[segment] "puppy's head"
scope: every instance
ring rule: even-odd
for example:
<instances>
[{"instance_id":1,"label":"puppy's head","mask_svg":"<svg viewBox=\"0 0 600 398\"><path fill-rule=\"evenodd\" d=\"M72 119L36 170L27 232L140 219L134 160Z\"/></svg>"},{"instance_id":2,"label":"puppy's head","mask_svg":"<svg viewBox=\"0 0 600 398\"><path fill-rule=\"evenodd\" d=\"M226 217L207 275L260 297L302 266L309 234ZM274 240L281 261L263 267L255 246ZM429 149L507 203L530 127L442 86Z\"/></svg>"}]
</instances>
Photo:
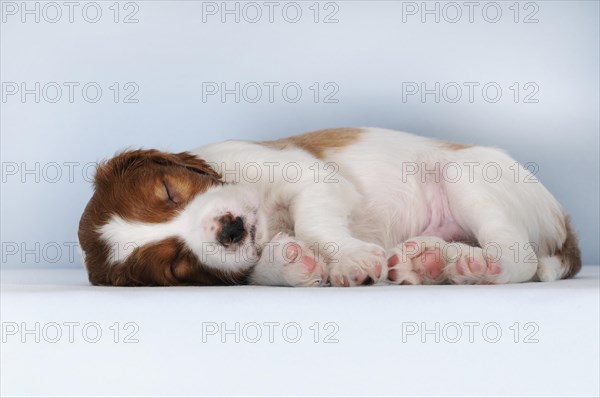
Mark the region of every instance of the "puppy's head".
<instances>
[{"instance_id":1,"label":"puppy's head","mask_svg":"<svg viewBox=\"0 0 600 398\"><path fill-rule=\"evenodd\" d=\"M189 153L167 153L154 150L136 150L121 153L98 167L95 178L95 190L80 220L78 235L90 281L94 284L127 286L144 285L211 285L244 283L253 265L257 262L261 243L265 238L265 223L260 220L258 198L251 192L234 185L223 183L219 174L204 161Z\"/></svg>"}]
</instances>

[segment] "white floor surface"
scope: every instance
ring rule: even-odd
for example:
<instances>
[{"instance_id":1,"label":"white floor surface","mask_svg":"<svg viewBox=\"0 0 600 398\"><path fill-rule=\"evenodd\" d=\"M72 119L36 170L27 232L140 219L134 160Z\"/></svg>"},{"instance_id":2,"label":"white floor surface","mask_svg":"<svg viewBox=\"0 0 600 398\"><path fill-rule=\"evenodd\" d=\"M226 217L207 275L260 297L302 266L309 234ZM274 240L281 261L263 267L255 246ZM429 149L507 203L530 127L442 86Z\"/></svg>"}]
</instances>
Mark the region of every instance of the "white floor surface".
<instances>
[{"instance_id":1,"label":"white floor surface","mask_svg":"<svg viewBox=\"0 0 600 398\"><path fill-rule=\"evenodd\" d=\"M0 378L1 396L390 396L600 396L599 335L600 309L599 266L586 266L575 280L500 286L399 286L344 288L198 287L153 288L90 287L83 269L2 269L1 274L1 309L2 333Z\"/></svg>"}]
</instances>

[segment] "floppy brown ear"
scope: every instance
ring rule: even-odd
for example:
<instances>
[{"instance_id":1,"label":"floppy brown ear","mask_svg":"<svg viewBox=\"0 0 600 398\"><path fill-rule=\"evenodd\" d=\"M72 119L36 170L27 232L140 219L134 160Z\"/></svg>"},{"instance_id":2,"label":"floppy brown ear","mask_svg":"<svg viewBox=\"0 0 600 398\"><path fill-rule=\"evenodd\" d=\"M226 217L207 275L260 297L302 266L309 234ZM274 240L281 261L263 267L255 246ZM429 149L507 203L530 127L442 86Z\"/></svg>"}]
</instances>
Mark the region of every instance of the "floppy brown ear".
<instances>
[{"instance_id":1,"label":"floppy brown ear","mask_svg":"<svg viewBox=\"0 0 600 398\"><path fill-rule=\"evenodd\" d=\"M172 155L178 159L178 164L199 173L207 175L215 178L221 180L222 176L207 163L193 154L189 152L183 152L177 153Z\"/></svg>"},{"instance_id":2,"label":"floppy brown ear","mask_svg":"<svg viewBox=\"0 0 600 398\"><path fill-rule=\"evenodd\" d=\"M115 176L122 177L128 172L142 166L149 161L166 165L172 164L187 168L189 170L221 180L221 175L206 162L189 152L174 153L164 152L156 150L145 150L141 149L121 152L109 160L101 163L96 170L96 186L101 185L102 182L108 181Z\"/></svg>"}]
</instances>

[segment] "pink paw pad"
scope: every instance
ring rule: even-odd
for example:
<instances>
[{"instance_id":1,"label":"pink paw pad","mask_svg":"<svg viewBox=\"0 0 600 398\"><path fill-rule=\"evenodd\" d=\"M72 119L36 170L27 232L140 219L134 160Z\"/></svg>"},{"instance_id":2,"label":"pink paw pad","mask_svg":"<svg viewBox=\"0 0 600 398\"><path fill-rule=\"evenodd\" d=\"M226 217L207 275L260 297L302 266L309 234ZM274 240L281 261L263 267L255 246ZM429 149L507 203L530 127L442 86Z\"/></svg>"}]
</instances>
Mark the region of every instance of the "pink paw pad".
<instances>
[{"instance_id":1,"label":"pink paw pad","mask_svg":"<svg viewBox=\"0 0 600 398\"><path fill-rule=\"evenodd\" d=\"M451 282L462 284L494 284L494 278L501 273L502 269L499 261L488 258L483 255L477 253L474 255L465 255L458 258L455 264L455 269L456 275L461 277L457 279L450 277Z\"/></svg>"},{"instance_id":2,"label":"pink paw pad","mask_svg":"<svg viewBox=\"0 0 600 398\"><path fill-rule=\"evenodd\" d=\"M423 243L420 247L417 242L412 241L408 241L403 244L403 253L392 255L388 260L388 264L389 270L388 275L388 279L395 282L400 282L400 284L420 284L424 280L436 281L442 276L445 265L445 260L442 255L440 247L426 247Z\"/></svg>"},{"instance_id":3,"label":"pink paw pad","mask_svg":"<svg viewBox=\"0 0 600 398\"><path fill-rule=\"evenodd\" d=\"M312 272L316 268L317 264L314 258L307 255L303 255L303 251L300 245L296 243L289 243L285 245L285 259L290 263L294 263L300 256L300 260L305 269L309 272Z\"/></svg>"},{"instance_id":4,"label":"pink paw pad","mask_svg":"<svg viewBox=\"0 0 600 398\"><path fill-rule=\"evenodd\" d=\"M438 278L442 273L443 268L445 264L440 248L426 248L422 251L420 251L417 242L409 241L404 244L407 250L407 254L412 260L413 265L421 269L416 269L417 272L423 274L423 276L433 279Z\"/></svg>"},{"instance_id":5,"label":"pink paw pad","mask_svg":"<svg viewBox=\"0 0 600 398\"><path fill-rule=\"evenodd\" d=\"M483 264L481 261L470 256L467 256L458 260L456 264L456 269L460 275L465 275L469 273L479 274L483 273L491 275L498 275L501 271L501 267L498 261L487 259L485 259Z\"/></svg>"},{"instance_id":6,"label":"pink paw pad","mask_svg":"<svg viewBox=\"0 0 600 398\"><path fill-rule=\"evenodd\" d=\"M388 279L393 280L397 280L398 274L397 270L393 268L395 265L399 263L399 259L397 255L395 254L390 257L389 258L387 264L390 269L389 268L388 275Z\"/></svg>"},{"instance_id":7,"label":"pink paw pad","mask_svg":"<svg viewBox=\"0 0 600 398\"><path fill-rule=\"evenodd\" d=\"M302 262L304 266L307 271L312 272L316 267L316 261L312 258L308 256L303 256L302 258Z\"/></svg>"},{"instance_id":8,"label":"pink paw pad","mask_svg":"<svg viewBox=\"0 0 600 398\"><path fill-rule=\"evenodd\" d=\"M294 262L298 257L302 251L301 247L298 244L294 243L289 243L285 245L285 257L288 262Z\"/></svg>"},{"instance_id":9,"label":"pink paw pad","mask_svg":"<svg viewBox=\"0 0 600 398\"><path fill-rule=\"evenodd\" d=\"M472 257L468 256L470 257L467 257L467 264L469 268L472 273L479 273L483 270L483 266L481 265L479 261L478 261Z\"/></svg>"},{"instance_id":10,"label":"pink paw pad","mask_svg":"<svg viewBox=\"0 0 600 398\"><path fill-rule=\"evenodd\" d=\"M434 279L437 279L442 273L443 268L445 263L441 253L441 249L428 249L423 252L419 258L420 264L423 268L427 277Z\"/></svg>"},{"instance_id":11,"label":"pink paw pad","mask_svg":"<svg viewBox=\"0 0 600 398\"><path fill-rule=\"evenodd\" d=\"M489 260L488 258L487 262L488 268L488 273L492 275L497 275L501 272L501 268L499 262L494 260Z\"/></svg>"}]
</instances>

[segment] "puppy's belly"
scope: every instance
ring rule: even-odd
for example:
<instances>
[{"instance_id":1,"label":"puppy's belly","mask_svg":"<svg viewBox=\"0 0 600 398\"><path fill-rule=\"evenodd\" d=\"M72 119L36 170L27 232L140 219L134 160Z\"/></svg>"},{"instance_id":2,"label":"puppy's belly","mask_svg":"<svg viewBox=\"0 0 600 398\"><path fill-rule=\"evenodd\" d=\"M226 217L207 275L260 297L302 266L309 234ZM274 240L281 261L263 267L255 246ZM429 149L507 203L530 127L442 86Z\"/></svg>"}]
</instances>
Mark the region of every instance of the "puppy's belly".
<instances>
[{"instance_id":1,"label":"puppy's belly","mask_svg":"<svg viewBox=\"0 0 600 398\"><path fill-rule=\"evenodd\" d=\"M463 229L457 222L450 209L445 192L441 184L427 184L423 186L414 186L414 190L408 191L400 189L401 185L396 191L393 186L388 186L383 190L384 194L380 194L370 197L366 209L359 209L359 216L352 226L354 235L363 240L381 245L385 248L392 248L410 238L417 236L435 236L447 241L468 241L473 240L471 234Z\"/></svg>"},{"instance_id":2,"label":"puppy's belly","mask_svg":"<svg viewBox=\"0 0 600 398\"><path fill-rule=\"evenodd\" d=\"M444 223L438 224L428 225L421 235L426 236L433 236L441 238L444 240L449 242L454 241L465 241L470 239L469 235L456 223L452 221L445 221Z\"/></svg>"},{"instance_id":3,"label":"puppy's belly","mask_svg":"<svg viewBox=\"0 0 600 398\"><path fill-rule=\"evenodd\" d=\"M424 226L420 235L427 236L433 236L441 238L446 241L461 241L468 240L470 236L456 221L450 209L447 196L444 187L440 184L428 183L425 188L425 195L427 199L428 211L428 219Z\"/></svg>"}]
</instances>

